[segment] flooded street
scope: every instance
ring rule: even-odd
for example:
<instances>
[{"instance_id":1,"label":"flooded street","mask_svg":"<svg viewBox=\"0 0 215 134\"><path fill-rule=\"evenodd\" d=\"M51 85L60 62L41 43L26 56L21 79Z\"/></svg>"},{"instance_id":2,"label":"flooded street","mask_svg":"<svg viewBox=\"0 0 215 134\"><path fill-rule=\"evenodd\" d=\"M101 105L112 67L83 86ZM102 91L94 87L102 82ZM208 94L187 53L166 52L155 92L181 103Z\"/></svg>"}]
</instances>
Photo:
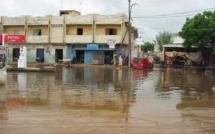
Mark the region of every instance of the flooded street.
<instances>
[{"instance_id":1,"label":"flooded street","mask_svg":"<svg viewBox=\"0 0 215 134\"><path fill-rule=\"evenodd\" d=\"M126 68L120 69L97 67L83 67L63 68L59 67L55 73L33 72L24 73L14 72L8 72L7 80L7 84L0 87L0 134L93 134L185 134L215 134L215 77L214 73L208 74L200 71L190 70L157 70L153 71L139 70L131 70Z\"/></svg>"}]
</instances>

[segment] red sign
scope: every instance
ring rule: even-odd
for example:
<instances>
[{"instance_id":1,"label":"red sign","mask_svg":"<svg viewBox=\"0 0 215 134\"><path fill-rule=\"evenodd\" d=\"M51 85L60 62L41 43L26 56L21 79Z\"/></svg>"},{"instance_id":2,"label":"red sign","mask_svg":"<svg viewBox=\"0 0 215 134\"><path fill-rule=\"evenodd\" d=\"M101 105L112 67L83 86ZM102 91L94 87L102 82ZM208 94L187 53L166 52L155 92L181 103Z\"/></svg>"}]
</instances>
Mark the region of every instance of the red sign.
<instances>
[{"instance_id":1,"label":"red sign","mask_svg":"<svg viewBox=\"0 0 215 134\"><path fill-rule=\"evenodd\" d=\"M23 35L7 35L7 34L3 37L5 37L4 40L5 38L4 42L7 43L21 43L25 42L25 36ZM2 42L2 35L0 35L0 42Z\"/></svg>"},{"instance_id":2,"label":"red sign","mask_svg":"<svg viewBox=\"0 0 215 134\"><path fill-rule=\"evenodd\" d=\"M5 35L5 42L10 43L20 43L25 42L25 36L23 35Z\"/></svg>"}]
</instances>

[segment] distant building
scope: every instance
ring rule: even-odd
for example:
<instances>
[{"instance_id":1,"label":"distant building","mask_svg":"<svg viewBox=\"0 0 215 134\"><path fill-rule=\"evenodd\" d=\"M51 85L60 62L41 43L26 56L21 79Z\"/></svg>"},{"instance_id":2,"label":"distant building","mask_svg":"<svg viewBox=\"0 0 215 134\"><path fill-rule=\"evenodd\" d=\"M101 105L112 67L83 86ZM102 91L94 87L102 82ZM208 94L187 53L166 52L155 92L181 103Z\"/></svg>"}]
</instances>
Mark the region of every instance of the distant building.
<instances>
[{"instance_id":1,"label":"distant building","mask_svg":"<svg viewBox=\"0 0 215 134\"><path fill-rule=\"evenodd\" d=\"M27 62L35 62L54 63L59 62L65 59L71 59L76 58L76 62L80 63L89 64L110 64L114 53L127 55L128 57L129 53L128 18L124 14L108 15L93 14L83 15L79 12L74 10L61 10L59 16L46 15L48 16L30 16L12 17L8 17L4 16L0 17L0 33L7 35L25 36L25 41L16 41L12 40L5 43L9 46L9 53L8 62L13 62L18 60L20 47L25 46L27 47ZM133 45L135 32L133 29L131 39Z\"/></svg>"},{"instance_id":2,"label":"distant building","mask_svg":"<svg viewBox=\"0 0 215 134\"><path fill-rule=\"evenodd\" d=\"M144 45L144 40L141 38L137 38L135 41L135 43L132 47L132 57L143 57L143 52L142 54L141 46Z\"/></svg>"}]
</instances>

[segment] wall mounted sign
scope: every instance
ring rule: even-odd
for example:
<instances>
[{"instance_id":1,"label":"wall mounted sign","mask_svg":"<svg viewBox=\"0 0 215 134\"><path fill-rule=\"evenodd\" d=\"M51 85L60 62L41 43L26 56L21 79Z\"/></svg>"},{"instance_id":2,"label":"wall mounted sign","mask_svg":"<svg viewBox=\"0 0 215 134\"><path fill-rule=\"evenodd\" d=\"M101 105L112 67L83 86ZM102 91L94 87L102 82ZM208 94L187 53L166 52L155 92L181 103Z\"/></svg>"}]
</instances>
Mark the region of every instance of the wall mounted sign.
<instances>
[{"instance_id":1,"label":"wall mounted sign","mask_svg":"<svg viewBox=\"0 0 215 134\"><path fill-rule=\"evenodd\" d=\"M87 50L98 50L99 49L98 44L87 44Z\"/></svg>"},{"instance_id":2,"label":"wall mounted sign","mask_svg":"<svg viewBox=\"0 0 215 134\"><path fill-rule=\"evenodd\" d=\"M5 36L4 40L5 38L4 42L7 43L21 43L25 42L25 36L23 35L9 35L5 34L4 38ZM0 36L0 42L2 42L3 41L2 36L1 34Z\"/></svg>"}]
</instances>

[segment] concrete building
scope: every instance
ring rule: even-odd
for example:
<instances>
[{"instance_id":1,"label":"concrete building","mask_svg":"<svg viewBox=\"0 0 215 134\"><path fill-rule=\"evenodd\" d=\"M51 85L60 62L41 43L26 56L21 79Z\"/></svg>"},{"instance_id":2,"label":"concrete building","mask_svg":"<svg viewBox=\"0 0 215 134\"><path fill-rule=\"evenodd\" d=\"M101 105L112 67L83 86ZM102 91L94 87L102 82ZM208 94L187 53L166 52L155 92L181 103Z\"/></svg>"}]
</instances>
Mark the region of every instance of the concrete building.
<instances>
[{"instance_id":1,"label":"concrete building","mask_svg":"<svg viewBox=\"0 0 215 134\"><path fill-rule=\"evenodd\" d=\"M54 16L50 15L44 16L32 16L10 17L2 16L0 19L0 33L7 35L25 35L25 41L19 42L14 41L10 42L6 42L9 49L8 62L12 62L17 61L19 55L19 51L22 46L27 46L27 62L34 62L55 63L61 61L65 59L71 59L76 58L76 62L80 63L89 64L110 64L114 53L121 53L128 57L130 49L128 41L129 41L128 30L129 26L128 19L124 14L108 15L93 14L83 15L79 12L74 10L61 10L59 16ZM134 39L134 31L132 27L131 41L133 45Z\"/></svg>"}]
</instances>

